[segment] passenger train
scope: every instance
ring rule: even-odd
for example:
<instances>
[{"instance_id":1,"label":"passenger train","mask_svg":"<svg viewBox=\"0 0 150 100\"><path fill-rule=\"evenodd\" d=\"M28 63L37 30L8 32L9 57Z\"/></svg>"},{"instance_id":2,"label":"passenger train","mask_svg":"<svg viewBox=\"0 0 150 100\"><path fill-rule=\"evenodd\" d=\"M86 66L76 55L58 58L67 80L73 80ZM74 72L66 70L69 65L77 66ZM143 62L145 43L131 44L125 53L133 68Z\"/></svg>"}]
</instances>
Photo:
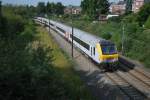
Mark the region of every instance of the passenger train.
<instances>
[{"instance_id":1,"label":"passenger train","mask_svg":"<svg viewBox=\"0 0 150 100\"><path fill-rule=\"evenodd\" d=\"M73 29L74 34L72 37L72 27L62 24L62 23L51 20L41 17L36 17L34 20L43 24L49 27L58 33L63 37L70 42L72 42L72 38L73 36L73 40L74 46L75 46L81 50L83 52L90 58L95 62L98 64L102 64L103 62L103 65L106 64L108 68L109 69L115 66L113 66L113 64L118 62L118 54L117 49L115 45L115 44L110 41L103 39L99 37L95 36L83 31L76 28Z\"/></svg>"}]
</instances>

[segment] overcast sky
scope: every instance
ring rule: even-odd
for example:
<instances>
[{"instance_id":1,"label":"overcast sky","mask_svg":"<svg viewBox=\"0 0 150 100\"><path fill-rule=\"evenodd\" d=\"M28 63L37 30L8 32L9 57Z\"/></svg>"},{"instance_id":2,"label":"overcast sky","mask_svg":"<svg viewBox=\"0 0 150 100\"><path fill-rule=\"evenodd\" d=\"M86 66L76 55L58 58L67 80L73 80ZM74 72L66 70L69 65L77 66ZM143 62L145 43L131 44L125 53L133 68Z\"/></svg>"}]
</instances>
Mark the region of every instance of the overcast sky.
<instances>
[{"instance_id":1,"label":"overcast sky","mask_svg":"<svg viewBox=\"0 0 150 100\"><path fill-rule=\"evenodd\" d=\"M65 5L75 5L79 6L82 0L1 0L0 1L2 1L3 4L13 4L17 5L15 4L20 5L21 4L22 5L26 4L33 5L37 5L37 3L41 1L44 2L49 2L47 1L52 2L61 2ZM119 1L117 0L108 0L111 1Z\"/></svg>"}]
</instances>

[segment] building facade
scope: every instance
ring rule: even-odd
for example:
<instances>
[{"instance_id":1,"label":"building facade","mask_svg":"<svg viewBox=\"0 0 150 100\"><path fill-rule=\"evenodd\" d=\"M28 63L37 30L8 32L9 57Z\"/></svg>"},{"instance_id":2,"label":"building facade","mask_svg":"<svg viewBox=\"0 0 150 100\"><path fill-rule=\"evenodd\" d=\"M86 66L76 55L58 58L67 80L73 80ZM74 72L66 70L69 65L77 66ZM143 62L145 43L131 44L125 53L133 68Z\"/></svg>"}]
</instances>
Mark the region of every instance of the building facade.
<instances>
[{"instance_id":1,"label":"building facade","mask_svg":"<svg viewBox=\"0 0 150 100\"><path fill-rule=\"evenodd\" d=\"M65 14L73 14L77 15L80 14L82 9L80 8L82 7L78 7L72 6L74 7L71 6L69 6L65 8L64 11Z\"/></svg>"},{"instance_id":2,"label":"building facade","mask_svg":"<svg viewBox=\"0 0 150 100\"><path fill-rule=\"evenodd\" d=\"M135 13L137 13L144 4L144 0L133 0L132 7L132 11Z\"/></svg>"},{"instance_id":3,"label":"building facade","mask_svg":"<svg viewBox=\"0 0 150 100\"><path fill-rule=\"evenodd\" d=\"M110 13L112 14L116 14L121 15L125 13L126 9L126 3L124 1L120 1L117 3L113 3L111 4L109 10L110 8Z\"/></svg>"}]
</instances>

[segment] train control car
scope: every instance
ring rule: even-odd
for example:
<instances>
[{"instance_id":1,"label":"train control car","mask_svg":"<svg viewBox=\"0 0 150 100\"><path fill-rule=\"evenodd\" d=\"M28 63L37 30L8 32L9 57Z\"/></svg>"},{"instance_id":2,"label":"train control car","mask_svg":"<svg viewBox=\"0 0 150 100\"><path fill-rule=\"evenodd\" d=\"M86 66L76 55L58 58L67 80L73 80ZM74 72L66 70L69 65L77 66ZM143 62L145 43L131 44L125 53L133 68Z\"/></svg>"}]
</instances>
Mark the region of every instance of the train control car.
<instances>
[{"instance_id":1,"label":"train control car","mask_svg":"<svg viewBox=\"0 0 150 100\"><path fill-rule=\"evenodd\" d=\"M75 46L81 50L83 52L90 58L95 62L98 64L107 64L109 68L115 67L117 66L109 66L112 65L118 62L118 54L117 49L115 45L115 44L110 41L103 39L99 37L95 36L83 31L76 28L73 29L74 35L72 36L72 27L68 26L56 21L49 20L45 18L37 17L36 20L44 24L44 23L52 29L57 32L63 37L70 42L72 42L72 38L73 38L74 47Z\"/></svg>"}]
</instances>

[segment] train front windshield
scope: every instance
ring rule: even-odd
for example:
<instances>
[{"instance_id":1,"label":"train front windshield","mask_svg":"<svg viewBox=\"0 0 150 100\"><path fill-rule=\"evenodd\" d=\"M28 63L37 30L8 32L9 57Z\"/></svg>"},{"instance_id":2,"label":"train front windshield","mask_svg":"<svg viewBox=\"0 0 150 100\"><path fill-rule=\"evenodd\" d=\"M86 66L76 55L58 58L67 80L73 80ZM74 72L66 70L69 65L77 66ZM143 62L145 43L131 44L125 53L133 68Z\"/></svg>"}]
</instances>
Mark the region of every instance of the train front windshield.
<instances>
[{"instance_id":1,"label":"train front windshield","mask_svg":"<svg viewBox=\"0 0 150 100\"><path fill-rule=\"evenodd\" d=\"M115 45L111 45L113 44L109 45L101 45L102 52L105 56L106 53L106 55L111 54L117 54L117 51Z\"/></svg>"}]
</instances>

